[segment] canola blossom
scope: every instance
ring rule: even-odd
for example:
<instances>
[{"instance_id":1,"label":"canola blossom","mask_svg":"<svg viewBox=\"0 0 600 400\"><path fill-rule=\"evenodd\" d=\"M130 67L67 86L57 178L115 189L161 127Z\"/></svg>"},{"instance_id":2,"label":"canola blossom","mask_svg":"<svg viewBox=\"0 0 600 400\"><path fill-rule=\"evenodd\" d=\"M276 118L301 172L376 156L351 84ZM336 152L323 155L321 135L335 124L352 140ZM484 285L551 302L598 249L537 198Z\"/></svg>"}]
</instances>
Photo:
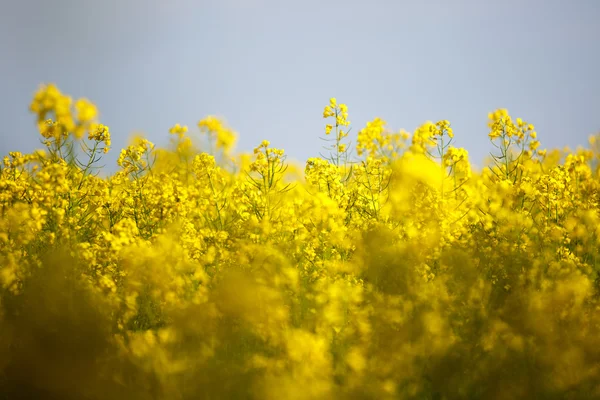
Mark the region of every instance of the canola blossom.
<instances>
[{"instance_id":1,"label":"canola blossom","mask_svg":"<svg viewBox=\"0 0 600 400\"><path fill-rule=\"evenodd\" d=\"M426 122L412 133L390 130L382 118L375 118L358 131L355 145L351 144L348 106L331 97L323 112L326 154L308 159L303 167L287 163L285 152L264 140L249 154L233 152L237 134L223 119L211 115L198 122L196 132L178 123L166 132L172 143L161 149L140 135L118 153L117 171L109 176L98 175L101 158L111 150L111 129L100 122L97 107L85 98L75 101L52 84L41 86L31 104L44 150L7 153L0 167L0 392L10 398L93 399L325 399L600 398L600 213L599 136L590 136L589 148L563 151L542 148L534 125L499 108L488 115L491 164L479 172L472 167L467 149L453 147L454 132L449 121Z\"/></svg>"}]
</instances>

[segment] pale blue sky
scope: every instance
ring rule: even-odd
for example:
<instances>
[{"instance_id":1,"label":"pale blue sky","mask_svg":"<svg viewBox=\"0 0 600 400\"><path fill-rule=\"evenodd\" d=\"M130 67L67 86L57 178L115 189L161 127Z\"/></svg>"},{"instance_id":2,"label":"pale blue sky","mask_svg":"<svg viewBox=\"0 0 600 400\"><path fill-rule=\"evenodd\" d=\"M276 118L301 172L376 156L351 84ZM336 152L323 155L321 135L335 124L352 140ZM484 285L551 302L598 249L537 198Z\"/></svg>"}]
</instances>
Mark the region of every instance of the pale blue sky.
<instances>
[{"instance_id":1,"label":"pale blue sky","mask_svg":"<svg viewBox=\"0 0 600 400\"><path fill-rule=\"evenodd\" d=\"M303 160L321 151L323 128L322 110L331 96L348 105L354 135L373 117L383 117L394 130L403 128L411 132L426 120L449 119L454 128L457 146L466 147L475 163L479 165L491 147L487 138L487 112L507 107L511 114L535 124L543 147L584 146L589 135L600 131L600 0L410 1L320 1L224 0L219 1L77 0L0 0L0 154L13 150L28 151L40 147L32 116L27 110L31 98L40 83L52 82L74 97L87 97L99 106L102 121L111 127L114 149L106 160L112 169L118 153L133 131L142 131L158 145L168 143L168 128L178 122L196 129L196 122L208 114L222 115L239 134L238 150L250 151L263 139L269 139L274 147L283 147L292 159Z\"/></svg>"}]
</instances>

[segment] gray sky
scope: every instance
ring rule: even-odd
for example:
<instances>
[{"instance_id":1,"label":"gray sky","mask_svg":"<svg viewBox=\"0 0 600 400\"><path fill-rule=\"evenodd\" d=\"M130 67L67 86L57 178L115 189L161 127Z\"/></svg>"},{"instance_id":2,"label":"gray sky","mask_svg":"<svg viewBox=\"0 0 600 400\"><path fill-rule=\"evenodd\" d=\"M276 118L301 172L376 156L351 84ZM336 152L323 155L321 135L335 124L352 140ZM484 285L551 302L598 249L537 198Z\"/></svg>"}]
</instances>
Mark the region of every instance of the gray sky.
<instances>
[{"instance_id":1,"label":"gray sky","mask_svg":"<svg viewBox=\"0 0 600 400\"><path fill-rule=\"evenodd\" d=\"M465 147L478 166L491 149L487 136L487 112L506 107L513 116L535 124L543 148L586 145L588 135L600 131L600 81L598 77L600 54L600 0L518 0L326 1L224 0L218 1L160 0L0 0L0 154L12 150L29 151L41 147L28 105L39 83L52 82L74 98L87 97L99 107L102 122L110 126L114 146L106 161L112 170L118 153L133 132L143 132L158 145L168 143L168 129L175 123L187 124L194 131L198 120L209 114L222 115L239 134L238 150L250 151L264 139L286 150L291 159L302 160L319 154L325 122L321 112L331 96L348 105L354 136L371 118L382 117L393 130L403 128L411 132L425 120L449 119L456 135L455 145Z\"/></svg>"}]
</instances>

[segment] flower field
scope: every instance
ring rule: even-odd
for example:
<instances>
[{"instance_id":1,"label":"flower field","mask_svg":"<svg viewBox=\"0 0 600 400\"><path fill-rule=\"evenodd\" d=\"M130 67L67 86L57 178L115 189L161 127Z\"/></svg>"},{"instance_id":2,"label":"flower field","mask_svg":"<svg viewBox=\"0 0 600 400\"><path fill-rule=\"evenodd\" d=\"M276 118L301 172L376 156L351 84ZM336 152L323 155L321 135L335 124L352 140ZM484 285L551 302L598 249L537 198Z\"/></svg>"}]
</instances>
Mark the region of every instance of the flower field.
<instances>
[{"instance_id":1,"label":"flower field","mask_svg":"<svg viewBox=\"0 0 600 400\"><path fill-rule=\"evenodd\" d=\"M272 148L266 139L250 154L235 153L236 132L213 115L199 121L194 133L178 123L169 130L170 145L160 149L143 137L134 137L118 158L118 169L109 176L100 169L103 155L111 150L110 127L99 123L96 105L85 99L74 100L53 85L43 85L30 104L44 148L25 155L14 151L4 157L0 172L0 398L79 399L514 399L519 398L574 399L600 398L600 175L597 136L590 136L589 148L570 151L543 149L534 126L501 108L488 114L491 163L481 171L473 170L466 149L453 147L454 133L449 121L427 122L413 132L393 131L378 117L359 130L351 144L348 106L332 98L323 110L324 153L299 166L288 163L283 149Z\"/></svg>"}]
</instances>

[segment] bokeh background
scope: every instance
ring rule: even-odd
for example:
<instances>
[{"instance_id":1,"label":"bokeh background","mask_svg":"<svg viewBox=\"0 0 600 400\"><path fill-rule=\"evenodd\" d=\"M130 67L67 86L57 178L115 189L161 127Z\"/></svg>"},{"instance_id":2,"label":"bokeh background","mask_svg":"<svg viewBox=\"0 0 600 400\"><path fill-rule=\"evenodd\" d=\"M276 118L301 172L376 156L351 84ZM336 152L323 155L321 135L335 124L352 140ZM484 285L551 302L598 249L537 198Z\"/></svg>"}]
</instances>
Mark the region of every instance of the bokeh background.
<instances>
[{"instance_id":1,"label":"bokeh background","mask_svg":"<svg viewBox=\"0 0 600 400\"><path fill-rule=\"evenodd\" d=\"M482 166L490 148L487 136L487 112L506 107L514 117L521 117L536 126L543 148L586 145L588 136L600 130L600 81L598 77L600 54L600 0L505 0L341 1L221 0L217 1L107 0L1 0L0 9L0 153L13 150L28 151L41 147L28 103L40 83L53 82L65 93L88 98L98 105L102 122L110 126L114 149L105 160L108 169L116 169L115 160L132 133L141 132L158 145L168 143L168 129L175 123L187 124L194 131L196 122L208 114L222 115L239 134L238 151L250 151L264 138L285 149L291 160L303 161L321 151L323 128L322 110L331 96L348 105L354 136L370 119L382 117L392 129L413 130L427 120L450 119L456 135L456 145L467 148L475 165Z\"/></svg>"}]
</instances>

